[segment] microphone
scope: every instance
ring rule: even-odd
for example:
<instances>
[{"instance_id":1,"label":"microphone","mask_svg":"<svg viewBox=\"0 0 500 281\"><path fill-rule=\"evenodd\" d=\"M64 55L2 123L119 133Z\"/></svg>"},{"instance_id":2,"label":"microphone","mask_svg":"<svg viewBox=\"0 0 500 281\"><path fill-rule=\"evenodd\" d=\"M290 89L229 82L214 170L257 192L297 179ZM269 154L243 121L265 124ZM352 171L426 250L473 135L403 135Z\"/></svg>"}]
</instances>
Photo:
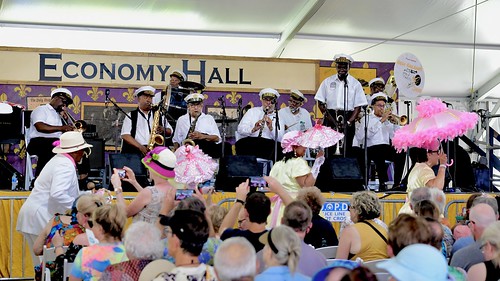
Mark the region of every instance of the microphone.
<instances>
[{"instance_id":1,"label":"microphone","mask_svg":"<svg viewBox=\"0 0 500 281\"><path fill-rule=\"evenodd\" d=\"M111 90L107 89L105 91L105 108L108 108L109 98L110 91Z\"/></svg>"},{"instance_id":2,"label":"microphone","mask_svg":"<svg viewBox=\"0 0 500 281\"><path fill-rule=\"evenodd\" d=\"M403 102L405 103L403 104L408 104L406 105L413 103L409 100L407 100Z\"/></svg>"},{"instance_id":3,"label":"microphone","mask_svg":"<svg viewBox=\"0 0 500 281\"><path fill-rule=\"evenodd\" d=\"M224 95L223 95L217 99L219 100L217 101L220 101L222 104L224 97Z\"/></svg>"},{"instance_id":4,"label":"microphone","mask_svg":"<svg viewBox=\"0 0 500 281\"><path fill-rule=\"evenodd\" d=\"M347 72L346 74L338 75L339 80L344 81L345 84L347 84Z\"/></svg>"}]
</instances>

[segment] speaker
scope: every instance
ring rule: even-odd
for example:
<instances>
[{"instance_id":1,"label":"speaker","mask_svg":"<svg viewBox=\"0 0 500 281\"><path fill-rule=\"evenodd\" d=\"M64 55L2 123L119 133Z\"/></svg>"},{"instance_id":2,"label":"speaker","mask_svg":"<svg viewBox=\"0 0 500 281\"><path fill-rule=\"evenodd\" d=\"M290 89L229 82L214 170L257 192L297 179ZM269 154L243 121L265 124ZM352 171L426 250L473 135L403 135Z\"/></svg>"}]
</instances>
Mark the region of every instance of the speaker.
<instances>
[{"instance_id":1,"label":"speaker","mask_svg":"<svg viewBox=\"0 0 500 281\"><path fill-rule=\"evenodd\" d=\"M104 144L104 140L102 139L85 139L87 143L88 143L94 146L91 148L92 152L89 158L90 169L101 169L105 168L105 158L104 153L105 149Z\"/></svg>"},{"instance_id":2,"label":"speaker","mask_svg":"<svg viewBox=\"0 0 500 281\"><path fill-rule=\"evenodd\" d=\"M113 175L113 168L117 168L119 169L126 166L132 169L134 173L137 180L142 187L145 187L149 185L148 177L146 168L141 161L142 157L137 154L130 154L125 153L121 154L109 154L109 159L110 171L109 175ZM133 192L137 191L132 185L127 182L122 181L122 185L123 191L128 192Z\"/></svg>"},{"instance_id":3,"label":"speaker","mask_svg":"<svg viewBox=\"0 0 500 281\"><path fill-rule=\"evenodd\" d=\"M245 156L239 155L237 156L227 156L221 159L220 158L219 171L216 177L215 186L216 190L220 190L234 192L236 187L242 182L251 177L262 177L262 168L259 168L259 165L255 156Z\"/></svg>"},{"instance_id":4,"label":"speaker","mask_svg":"<svg viewBox=\"0 0 500 281\"><path fill-rule=\"evenodd\" d=\"M326 159L320 170L320 172L316 181L316 185L321 191L326 192L334 191L335 192L354 192L364 190L364 181L358 164L356 158L332 158L330 159Z\"/></svg>"}]
</instances>

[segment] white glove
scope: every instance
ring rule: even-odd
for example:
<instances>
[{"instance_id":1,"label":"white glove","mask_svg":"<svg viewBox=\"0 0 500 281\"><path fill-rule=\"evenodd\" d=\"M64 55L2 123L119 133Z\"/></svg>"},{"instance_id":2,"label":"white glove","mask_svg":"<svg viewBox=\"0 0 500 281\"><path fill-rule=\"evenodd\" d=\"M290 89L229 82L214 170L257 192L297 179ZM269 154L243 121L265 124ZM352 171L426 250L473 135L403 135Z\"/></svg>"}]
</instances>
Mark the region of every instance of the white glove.
<instances>
[{"instance_id":1,"label":"white glove","mask_svg":"<svg viewBox=\"0 0 500 281\"><path fill-rule=\"evenodd\" d=\"M324 162L325 161L325 157L323 156L319 156L321 157L316 158L312 167L311 172L313 176L315 179L317 178L320 171L320 168Z\"/></svg>"}]
</instances>

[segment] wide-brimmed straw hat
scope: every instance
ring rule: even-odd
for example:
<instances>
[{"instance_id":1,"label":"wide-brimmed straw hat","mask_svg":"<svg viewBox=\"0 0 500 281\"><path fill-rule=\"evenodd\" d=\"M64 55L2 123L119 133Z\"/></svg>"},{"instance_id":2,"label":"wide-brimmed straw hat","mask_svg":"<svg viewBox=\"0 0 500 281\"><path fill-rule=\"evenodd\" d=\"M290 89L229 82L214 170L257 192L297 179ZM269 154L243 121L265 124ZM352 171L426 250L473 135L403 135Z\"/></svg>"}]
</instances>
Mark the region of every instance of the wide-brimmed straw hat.
<instances>
[{"instance_id":1,"label":"wide-brimmed straw hat","mask_svg":"<svg viewBox=\"0 0 500 281\"><path fill-rule=\"evenodd\" d=\"M60 140L58 145L57 146L53 148L52 152L57 153L68 153L78 151L87 148L93 147L93 145L86 143L85 139L83 137L81 132L73 131L63 133L60 137Z\"/></svg>"},{"instance_id":2,"label":"wide-brimmed straw hat","mask_svg":"<svg viewBox=\"0 0 500 281\"><path fill-rule=\"evenodd\" d=\"M169 149L165 147L155 147L154 149L147 153L147 155L141 160L144 165L152 172L164 179L170 178L174 178L175 174L174 170L176 162L176 157L174 153Z\"/></svg>"}]
</instances>

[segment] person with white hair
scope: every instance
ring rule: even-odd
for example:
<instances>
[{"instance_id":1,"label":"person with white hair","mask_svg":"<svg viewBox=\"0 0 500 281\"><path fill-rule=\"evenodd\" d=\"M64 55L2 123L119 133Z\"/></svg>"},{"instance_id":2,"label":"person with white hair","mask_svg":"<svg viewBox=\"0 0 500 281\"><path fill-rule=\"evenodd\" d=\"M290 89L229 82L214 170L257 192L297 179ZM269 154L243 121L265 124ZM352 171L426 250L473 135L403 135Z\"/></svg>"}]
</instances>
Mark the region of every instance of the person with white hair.
<instances>
[{"instance_id":1,"label":"person with white hair","mask_svg":"<svg viewBox=\"0 0 500 281\"><path fill-rule=\"evenodd\" d=\"M480 239L484 231L488 226L497 221L497 217L492 207L484 203L480 203L471 208L469 218L468 225L471 229L475 240L473 244L459 250L451 257L450 265L453 266L462 268L467 271L474 265L485 261L485 258L482 253L481 243Z\"/></svg>"},{"instance_id":2,"label":"person with white hair","mask_svg":"<svg viewBox=\"0 0 500 281\"><path fill-rule=\"evenodd\" d=\"M308 111L302 107L307 100L303 93L296 89L292 89L290 95L287 107L281 108L278 112L280 120L284 123L285 129L284 127L285 133L292 131L304 131L312 127L311 117Z\"/></svg>"},{"instance_id":3,"label":"person with white hair","mask_svg":"<svg viewBox=\"0 0 500 281\"><path fill-rule=\"evenodd\" d=\"M154 114L152 106L153 104L152 100L155 94L155 88L148 86L144 86L137 89L134 93L134 97L137 97L138 108L130 112L130 118L125 118L122 127L121 136L123 141L122 144L121 153L131 153L138 154L144 157L148 151L147 146L150 140L151 134L161 134L169 137L172 133L172 128L168 122L159 125L157 132L151 132L154 120Z\"/></svg>"},{"instance_id":4,"label":"person with white hair","mask_svg":"<svg viewBox=\"0 0 500 281\"><path fill-rule=\"evenodd\" d=\"M53 142L58 140L62 133L74 130L74 127L67 123L63 125L63 119L66 113L66 108L73 103L72 92L65 88L57 88L50 93L51 99L49 103L44 105L39 106L31 113L30 118L29 141L27 148L27 152L31 155L35 155L38 157L37 162L37 167L35 173L35 177L38 177L43 168L50 159L56 154L52 152Z\"/></svg>"},{"instance_id":5,"label":"person with white hair","mask_svg":"<svg viewBox=\"0 0 500 281\"><path fill-rule=\"evenodd\" d=\"M219 247L215 255L214 262L214 268L219 281L249 281L253 280L257 270L257 261L255 249L247 239L242 237L231 237L233 238L226 239Z\"/></svg>"},{"instance_id":6,"label":"person with white hair","mask_svg":"<svg viewBox=\"0 0 500 281\"><path fill-rule=\"evenodd\" d=\"M127 256L130 260L108 266L102 274L101 276L101 280L138 280L139 277L143 269L152 261L162 258L164 248L163 243L161 240L161 232L155 225L141 221L133 223L127 230L124 237L124 244Z\"/></svg>"},{"instance_id":7,"label":"person with white hair","mask_svg":"<svg viewBox=\"0 0 500 281\"><path fill-rule=\"evenodd\" d=\"M300 281L311 280L306 276L298 272L297 273L299 261L301 253L301 243L299 237L292 228L284 225L280 225L263 234L258 240L265 245L263 252L263 259L267 269L255 277L255 281L279 280Z\"/></svg>"},{"instance_id":8,"label":"person with white hair","mask_svg":"<svg viewBox=\"0 0 500 281\"><path fill-rule=\"evenodd\" d=\"M475 280L479 281L490 280L500 280L500 222L496 221L487 227L484 231L480 239L482 252L484 256L484 262L474 265L470 268L468 272L468 276L469 280Z\"/></svg>"}]
</instances>

